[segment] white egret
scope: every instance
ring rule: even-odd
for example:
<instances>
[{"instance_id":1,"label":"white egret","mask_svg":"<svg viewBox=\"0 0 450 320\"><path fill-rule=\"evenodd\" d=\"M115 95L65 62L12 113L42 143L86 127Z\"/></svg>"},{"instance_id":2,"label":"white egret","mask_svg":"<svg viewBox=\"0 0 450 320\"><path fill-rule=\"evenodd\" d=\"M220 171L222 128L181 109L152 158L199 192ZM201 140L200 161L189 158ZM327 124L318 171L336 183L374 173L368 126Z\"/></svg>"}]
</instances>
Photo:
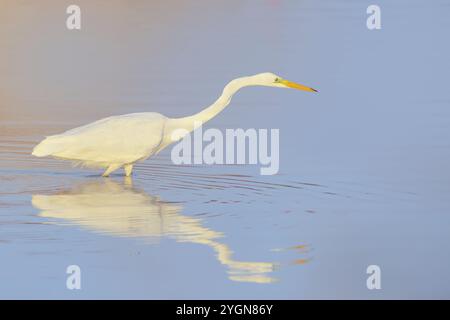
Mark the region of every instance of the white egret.
<instances>
[{"instance_id":1,"label":"white egret","mask_svg":"<svg viewBox=\"0 0 450 320\"><path fill-rule=\"evenodd\" d=\"M264 86L295 89L313 92L317 92L316 90L306 86L286 80L272 73L262 73L256 75L234 79L226 85L221 95L213 104L197 114L181 118L169 118L154 112L135 113L105 118L89 124L69 130L61 134L49 136L37 145L31 154L38 157L51 156L57 158L75 161L85 166L105 168L104 177L108 176L117 169L124 167L126 177L131 175L134 163L144 160L151 156L156 154L164 148L175 141L172 136L175 130L180 129L190 132L195 129L195 124L204 123L217 115L229 104L233 95L240 89L247 86Z\"/></svg>"}]
</instances>

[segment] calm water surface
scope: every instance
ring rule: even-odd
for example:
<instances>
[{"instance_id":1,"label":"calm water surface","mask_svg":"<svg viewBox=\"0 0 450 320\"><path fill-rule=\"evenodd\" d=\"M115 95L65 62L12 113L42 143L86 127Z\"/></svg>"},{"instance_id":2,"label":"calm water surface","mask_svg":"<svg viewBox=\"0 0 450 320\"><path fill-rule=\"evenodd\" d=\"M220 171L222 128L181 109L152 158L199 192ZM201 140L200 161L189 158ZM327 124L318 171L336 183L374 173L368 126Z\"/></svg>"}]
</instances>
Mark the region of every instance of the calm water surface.
<instances>
[{"instance_id":1,"label":"calm water surface","mask_svg":"<svg viewBox=\"0 0 450 320\"><path fill-rule=\"evenodd\" d=\"M82 9L82 31L72 32L65 29L65 1L0 1L0 298L403 298L450 298L450 96L448 88L450 7L446 1L378 1L382 9L382 31L368 31L365 25L367 1L227 1L219 4L209 1L153 3L149 1L133 1L133 5L118 1L77 1ZM105 180L98 171L75 168L63 161L31 157L32 147L43 138L106 116L143 111L157 111L173 117L194 113L213 102L226 83L234 77L268 71L319 88L319 95L269 88L246 88L236 95L230 107L206 126L218 128L280 128L280 173L274 176L259 176L259 166L176 166L170 161L170 147L155 158L138 165L132 178L126 180L120 172ZM82 291L66 290L66 266L78 264L82 271ZM366 289L366 268L373 263L382 269L382 290Z\"/></svg>"}]
</instances>

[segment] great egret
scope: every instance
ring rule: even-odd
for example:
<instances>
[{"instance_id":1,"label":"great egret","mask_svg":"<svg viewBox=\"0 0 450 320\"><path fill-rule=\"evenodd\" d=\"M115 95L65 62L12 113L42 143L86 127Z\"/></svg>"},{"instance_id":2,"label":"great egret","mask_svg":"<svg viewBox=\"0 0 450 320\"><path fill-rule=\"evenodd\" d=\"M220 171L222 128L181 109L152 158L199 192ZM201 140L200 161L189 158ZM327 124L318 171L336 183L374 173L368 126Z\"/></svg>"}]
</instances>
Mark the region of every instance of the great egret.
<instances>
[{"instance_id":1,"label":"great egret","mask_svg":"<svg viewBox=\"0 0 450 320\"><path fill-rule=\"evenodd\" d=\"M57 158L75 161L85 166L107 168L102 175L106 177L116 170L124 166L126 176L130 176L135 162L147 159L175 141L172 136L175 130L180 129L190 132L194 130L196 124L208 121L222 111L230 102L233 95L240 89L247 86L264 86L295 89L313 92L317 92L316 90L306 86L286 80L272 73L262 73L256 75L234 79L226 85L220 97L210 106L195 115L181 118L169 118L154 112L137 113L108 117L86 125L69 130L61 134L47 137L34 148L32 155L39 157L50 156Z\"/></svg>"}]
</instances>

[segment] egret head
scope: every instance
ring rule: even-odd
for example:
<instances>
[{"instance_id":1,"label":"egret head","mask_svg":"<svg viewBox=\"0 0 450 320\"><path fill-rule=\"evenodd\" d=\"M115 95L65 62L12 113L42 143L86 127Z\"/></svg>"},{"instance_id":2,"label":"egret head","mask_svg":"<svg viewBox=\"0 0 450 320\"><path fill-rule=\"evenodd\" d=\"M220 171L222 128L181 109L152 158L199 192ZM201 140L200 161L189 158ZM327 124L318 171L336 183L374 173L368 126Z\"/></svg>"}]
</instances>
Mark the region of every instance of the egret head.
<instances>
[{"instance_id":1,"label":"egret head","mask_svg":"<svg viewBox=\"0 0 450 320\"><path fill-rule=\"evenodd\" d=\"M291 88L299 90L307 91L312 92L317 92L317 90L307 86L287 80L275 74L271 73L262 73L256 75L252 77L256 85L275 87L284 88Z\"/></svg>"}]
</instances>

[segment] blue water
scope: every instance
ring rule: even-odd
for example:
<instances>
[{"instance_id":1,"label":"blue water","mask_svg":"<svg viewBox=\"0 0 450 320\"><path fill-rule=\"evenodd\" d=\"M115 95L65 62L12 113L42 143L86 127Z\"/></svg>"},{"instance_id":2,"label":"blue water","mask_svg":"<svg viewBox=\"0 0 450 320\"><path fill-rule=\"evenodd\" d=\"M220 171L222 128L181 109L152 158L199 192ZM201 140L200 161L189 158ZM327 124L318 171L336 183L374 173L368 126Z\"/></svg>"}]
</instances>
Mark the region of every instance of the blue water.
<instances>
[{"instance_id":1,"label":"blue water","mask_svg":"<svg viewBox=\"0 0 450 320\"><path fill-rule=\"evenodd\" d=\"M121 2L77 1L82 10L82 31L68 31L65 27L65 6L58 1L23 2L1 1L0 6L0 298L277 298L450 298L450 215L450 94L448 88L450 7L446 1L377 1L382 11L382 30L369 31L366 27L368 1L228 1L220 4L209 1L152 3L143 1L125 5ZM274 176L260 176L258 165L175 166L170 160L170 147L155 158L137 165L132 179L125 179L119 172L108 179L99 177L100 171L75 168L63 161L33 158L29 152L42 138L106 116L142 111L156 111L172 117L195 113L213 102L224 86L232 78L267 71L318 88L319 94L269 88L247 88L238 93L224 112L207 124L206 128L276 128L280 130L280 172ZM74 263L82 269L82 290L66 289L66 268ZM381 290L366 289L366 267L374 264L381 267Z\"/></svg>"}]
</instances>

